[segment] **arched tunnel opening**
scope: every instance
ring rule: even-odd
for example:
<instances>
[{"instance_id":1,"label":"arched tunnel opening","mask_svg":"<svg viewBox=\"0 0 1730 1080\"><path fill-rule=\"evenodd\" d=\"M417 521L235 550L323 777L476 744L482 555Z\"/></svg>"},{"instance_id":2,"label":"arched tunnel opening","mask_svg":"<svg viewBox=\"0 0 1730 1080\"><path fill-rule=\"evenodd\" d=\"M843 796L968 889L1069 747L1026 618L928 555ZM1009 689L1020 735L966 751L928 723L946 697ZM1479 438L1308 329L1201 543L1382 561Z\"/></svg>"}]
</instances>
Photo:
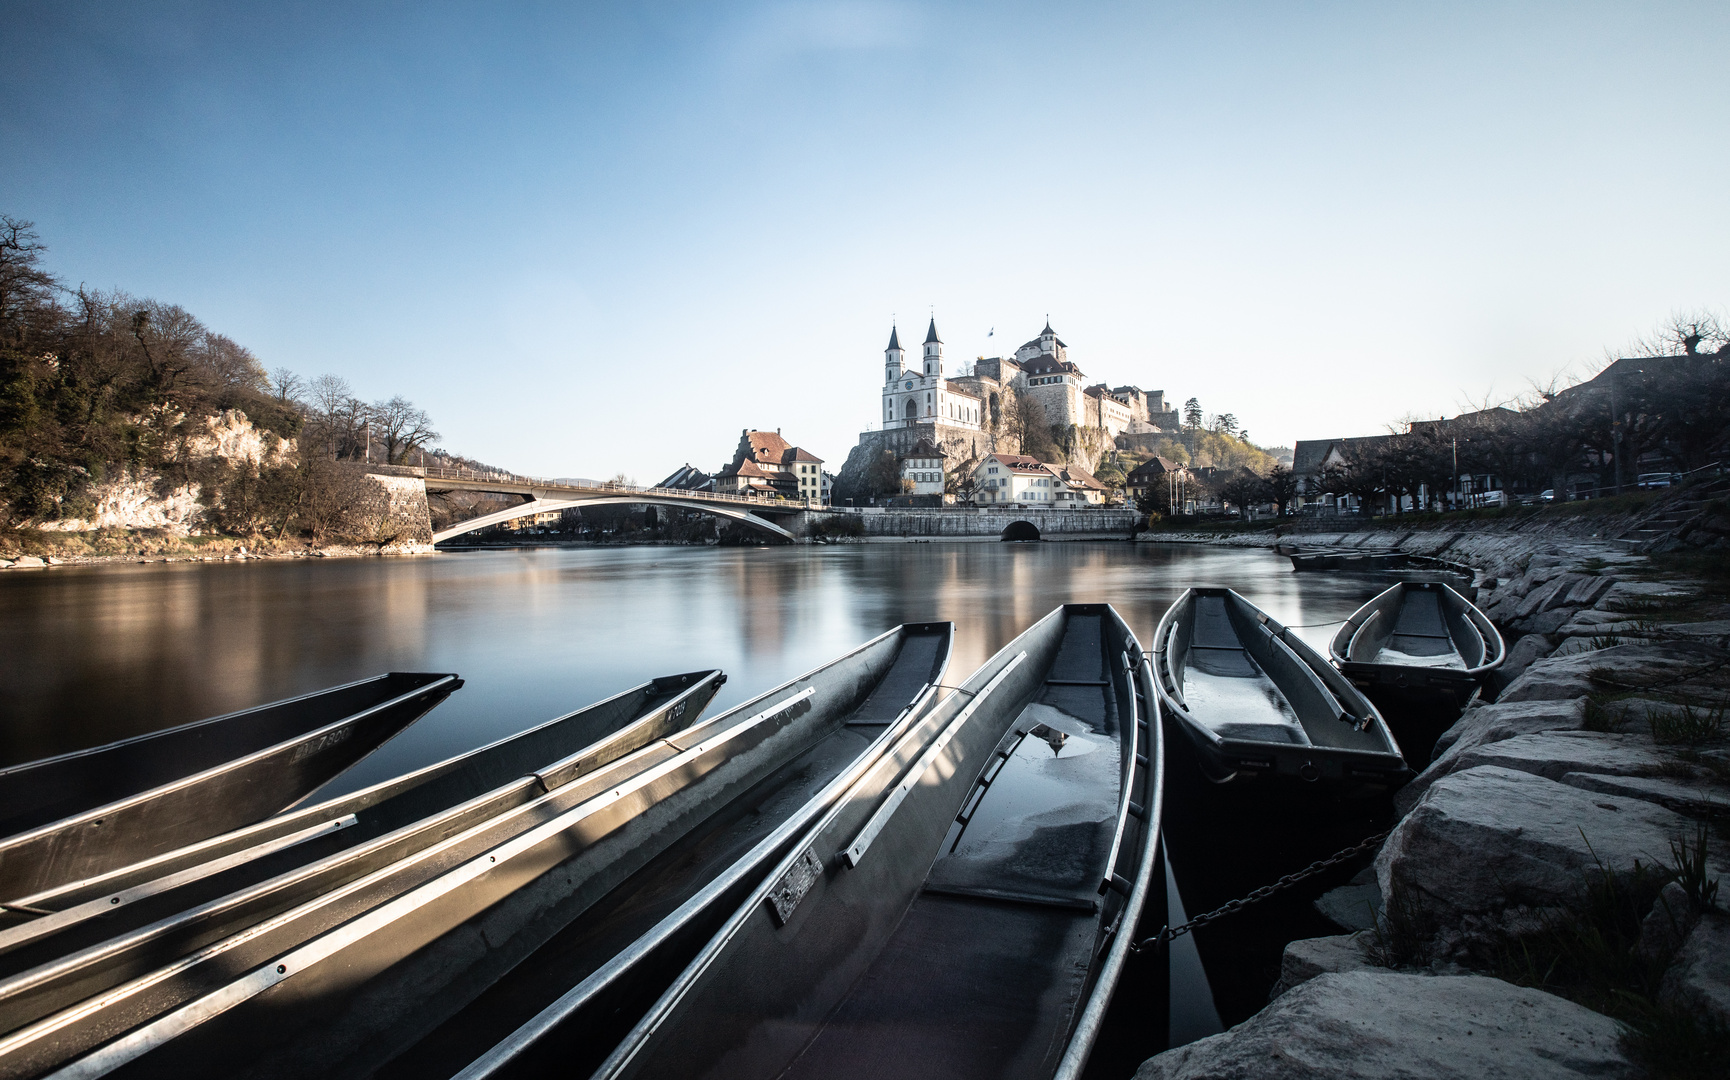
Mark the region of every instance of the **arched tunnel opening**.
<instances>
[{"instance_id":1,"label":"arched tunnel opening","mask_svg":"<svg viewBox=\"0 0 1730 1080\"><path fill-rule=\"evenodd\" d=\"M1002 542L1028 542L1041 540L1041 535L1037 527L1028 521L1015 521L1006 526L999 537Z\"/></svg>"}]
</instances>

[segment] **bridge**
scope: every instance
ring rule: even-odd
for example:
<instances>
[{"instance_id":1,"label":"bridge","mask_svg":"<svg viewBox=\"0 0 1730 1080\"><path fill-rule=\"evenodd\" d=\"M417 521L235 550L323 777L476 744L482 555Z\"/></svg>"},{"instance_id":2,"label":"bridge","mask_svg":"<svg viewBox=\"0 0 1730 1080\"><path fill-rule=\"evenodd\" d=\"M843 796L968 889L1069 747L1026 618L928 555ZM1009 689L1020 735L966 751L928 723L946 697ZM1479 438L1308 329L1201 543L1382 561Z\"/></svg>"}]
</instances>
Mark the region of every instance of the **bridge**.
<instances>
[{"instance_id":1,"label":"bridge","mask_svg":"<svg viewBox=\"0 0 1730 1080\"><path fill-rule=\"evenodd\" d=\"M519 496L524 500L521 504L471 519L432 534L434 545L480 529L527 516L577 507L625 504L646 504L697 510L740 522L791 541L798 537L768 515L786 516L824 508L815 500L773 499L634 485L611 481L557 480L506 473L435 467L391 467L388 473L423 478L428 493L468 491Z\"/></svg>"}]
</instances>

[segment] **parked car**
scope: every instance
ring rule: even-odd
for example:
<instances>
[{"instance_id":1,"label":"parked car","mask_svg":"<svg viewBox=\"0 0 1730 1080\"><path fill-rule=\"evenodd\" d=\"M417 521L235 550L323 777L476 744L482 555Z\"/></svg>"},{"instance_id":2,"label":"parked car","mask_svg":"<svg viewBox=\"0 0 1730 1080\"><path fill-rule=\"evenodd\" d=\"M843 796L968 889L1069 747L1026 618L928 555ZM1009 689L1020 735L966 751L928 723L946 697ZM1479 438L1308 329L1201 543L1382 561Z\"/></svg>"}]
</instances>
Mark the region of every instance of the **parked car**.
<instances>
[{"instance_id":1,"label":"parked car","mask_svg":"<svg viewBox=\"0 0 1730 1080\"><path fill-rule=\"evenodd\" d=\"M1668 472L1655 472L1639 474L1636 486L1641 489L1669 487L1680 478L1680 474Z\"/></svg>"}]
</instances>

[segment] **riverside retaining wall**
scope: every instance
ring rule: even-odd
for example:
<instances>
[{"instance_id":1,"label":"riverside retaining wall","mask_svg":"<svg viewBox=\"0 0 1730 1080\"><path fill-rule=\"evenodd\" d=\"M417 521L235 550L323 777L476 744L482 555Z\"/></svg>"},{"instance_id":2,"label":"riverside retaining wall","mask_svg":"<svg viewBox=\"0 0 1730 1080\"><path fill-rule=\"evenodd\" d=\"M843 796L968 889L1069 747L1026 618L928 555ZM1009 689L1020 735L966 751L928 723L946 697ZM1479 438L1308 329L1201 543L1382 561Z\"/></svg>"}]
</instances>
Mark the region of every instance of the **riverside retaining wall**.
<instances>
[{"instance_id":1,"label":"riverside retaining wall","mask_svg":"<svg viewBox=\"0 0 1730 1080\"><path fill-rule=\"evenodd\" d=\"M1647 559L1609 541L1622 523L1568 518L1557 522L1475 523L1471 528L1310 532L1284 538L1305 545L1408 552L1457 562L1476 571L1475 601L1502 628L1511 650L1502 670L1436 745L1433 758L1395 799L1397 823L1368 873L1317 902L1318 910L1358 933L1291 942L1269 1007L1235 1028L1149 1059L1137 1080L1236 1076L1285 1077L1642 1076L1667 1049L1622 1023L1639 1010L1623 1009L1614 1018L1565 998L1571 986L1522 987L1503 980L1506 957L1588 920L1585 890L1609 871L1624 881L1680 861L1678 845L1706 843L1704 879L1719 880L1730 865L1730 751L1722 716L1730 695L1730 606L1695 581L1654 576ZM1641 996L1647 1016L1685 1017L1708 1040L1730 1028L1730 916L1680 879L1644 903L1637 940L1606 945L1663 972L1660 987L1615 985L1610 990ZM1166 541L1267 547L1273 535L1162 535ZM1695 1048L1722 1067L1725 1045ZM1622 999L1583 990L1575 995L1588 1004Z\"/></svg>"},{"instance_id":2,"label":"riverside retaining wall","mask_svg":"<svg viewBox=\"0 0 1730 1080\"><path fill-rule=\"evenodd\" d=\"M1069 539L1130 538L1140 517L1135 511L1098 509L1079 510L935 509L867 509L846 514L863 524L865 538L978 538L999 539L1009 526L1017 522L1026 522L1038 529L1041 539L1060 540Z\"/></svg>"}]
</instances>

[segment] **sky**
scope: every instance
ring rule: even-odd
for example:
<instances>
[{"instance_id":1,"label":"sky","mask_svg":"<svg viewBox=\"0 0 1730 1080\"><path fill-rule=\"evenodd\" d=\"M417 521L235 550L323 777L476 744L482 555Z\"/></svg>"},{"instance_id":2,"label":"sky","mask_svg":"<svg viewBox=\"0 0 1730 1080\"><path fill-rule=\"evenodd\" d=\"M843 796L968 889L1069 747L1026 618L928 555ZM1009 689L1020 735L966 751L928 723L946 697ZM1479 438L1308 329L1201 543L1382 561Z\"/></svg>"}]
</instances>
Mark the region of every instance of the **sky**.
<instances>
[{"instance_id":1,"label":"sky","mask_svg":"<svg viewBox=\"0 0 1730 1080\"><path fill-rule=\"evenodd\" d=\"M951 374L977 356L1007 354L1051 321L1090 380L1137 384L1236 418L1258 444L1380 432L1403 418L1449 415L1592 369L1672 313L1730 304L1730 83L1723 78L1730 5L1716 3L897 3L371 4L7 3L0 5L0 212L33 221L62 280L178 303L276 368L342 375L367 400L402 394L429 410L448 450L531 475L659 479L685 462L717 469L746 428L775 428L837 467L877 414L891 320L915 343L935 312Z\"/></svg>"}]
</instances>

